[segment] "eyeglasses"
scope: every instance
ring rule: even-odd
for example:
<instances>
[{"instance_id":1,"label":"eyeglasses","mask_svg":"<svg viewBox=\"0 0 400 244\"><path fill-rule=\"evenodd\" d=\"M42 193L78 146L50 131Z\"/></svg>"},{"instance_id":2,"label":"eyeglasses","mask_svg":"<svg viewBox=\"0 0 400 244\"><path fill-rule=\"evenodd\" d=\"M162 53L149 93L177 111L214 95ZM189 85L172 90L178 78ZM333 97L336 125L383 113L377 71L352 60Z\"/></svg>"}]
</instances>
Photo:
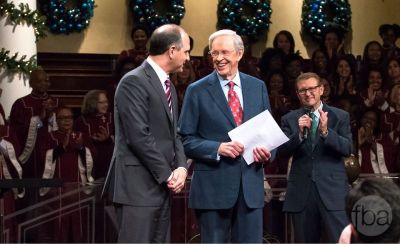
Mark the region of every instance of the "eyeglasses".
<instances>
[{"instance_id":1,"label":"eyeglasses","mask_svg":"<svg viewBox=\"0 0 400 244\"><path fill-rule=\"evenodd\" d=\"M99 101L96 103L101 104L108 104L110 102L106 101Z\"/></svg>"},{"instance_id":2,"label":"eyeglasses","mask_svg":"<svg viewBox=\"0 0 400 244\"><path fill-rule=\"evenodd\" d=\"M304 95L308 92L307 91L311 93L313 93L321 86L320 84L315 86L307 88L306 88L299 90L297 90L297 93L300 95Z\"/></svg>"},{"instance_id":3,"label":"eyeglasses","mask_svg":"<svg viewBox=\"0 0 400 244\"><path fill-rule=\"evenodd\" d=\"M235 50L221 50L223 51L218 52L220 51L210 51L209 53L213 58L217 58L220 54L224 57L230 56Z\"/></svg>"}]
</instances>

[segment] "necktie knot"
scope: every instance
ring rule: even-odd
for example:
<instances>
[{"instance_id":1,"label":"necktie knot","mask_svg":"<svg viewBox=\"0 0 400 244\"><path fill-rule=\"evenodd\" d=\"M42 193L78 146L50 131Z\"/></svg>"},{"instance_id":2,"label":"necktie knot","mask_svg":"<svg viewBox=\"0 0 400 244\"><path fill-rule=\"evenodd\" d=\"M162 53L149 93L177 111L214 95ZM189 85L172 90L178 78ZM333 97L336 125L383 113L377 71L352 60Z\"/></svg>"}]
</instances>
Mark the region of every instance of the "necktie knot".
<instances>
[{"instance_id":1,"label":"necktie knot","mask_svg":"<svg viewBox=\"0 0 400 244\"><path fill-rule=\"evenodd\" d=\"M235 85L236 84L232 81L231 81L228 83L230 88L231 89L233 90Z\"/></svg>"},{"instance_id":2,"label":"necktie knot","mask_svg":"<svg viewBox=\"0 0 400 244\"><path fill-rule=\"evenodd\" d=\"M166 79L165 81L165 85L167 89L171 86L171 83L169 79Z\"/></svg>"}]
</instances>

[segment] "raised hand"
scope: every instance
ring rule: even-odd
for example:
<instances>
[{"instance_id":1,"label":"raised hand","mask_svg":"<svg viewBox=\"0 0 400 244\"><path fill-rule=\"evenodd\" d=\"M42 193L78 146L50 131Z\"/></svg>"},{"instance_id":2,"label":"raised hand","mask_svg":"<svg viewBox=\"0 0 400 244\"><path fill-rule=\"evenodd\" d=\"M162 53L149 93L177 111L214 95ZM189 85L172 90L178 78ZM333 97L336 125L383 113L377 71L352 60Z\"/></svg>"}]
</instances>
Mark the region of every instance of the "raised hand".
<instances>
[{"instance_id":1,"label":"raised hand","mask_svg":"<svg viewBox=\"0 0 400 244\"><path fill-rule=\"evenodd\" d=\"M328 112L325 112L321 109L318 110L320 115L319 124L319 130L322 132L326 132L328 129Z\"/></svg>"},{"instance_id":2,"label":"raised hand","mask_svg":"<svg viewBox=\"0 0 400 244\"><path fill-rule=\"evenodd\" d=\"M48 98L48 99L42 102L42 108L41 112L40 117L42 120L49 117L54 111L55 106L54 105L54 101L50 98Z\"/></svg>"},{"instance_id":3,"label":"raised hand","mask_svg":"<svg viewBox=\"0 0 400 244\"><path fill-rule=\"evenodd\" d=\"M312 119L306 114L302 115L298 120L299 132L300 130L300 132L302 136L304 132L304 128L310 128L312 123Z\"/></svg>"},{"instance_id":4,"label":"raised hand","mask_svg":"<svg viewBox=\"0 0 400 244\"><path fill-rule=\"evenodd\" d=\"M92 135L92 139L96 141L106 141L110 136L110 135L105 127L101 126L99 126L99 130L101 130L97 133L95 133Z\"/></svg>"}]
</instances>

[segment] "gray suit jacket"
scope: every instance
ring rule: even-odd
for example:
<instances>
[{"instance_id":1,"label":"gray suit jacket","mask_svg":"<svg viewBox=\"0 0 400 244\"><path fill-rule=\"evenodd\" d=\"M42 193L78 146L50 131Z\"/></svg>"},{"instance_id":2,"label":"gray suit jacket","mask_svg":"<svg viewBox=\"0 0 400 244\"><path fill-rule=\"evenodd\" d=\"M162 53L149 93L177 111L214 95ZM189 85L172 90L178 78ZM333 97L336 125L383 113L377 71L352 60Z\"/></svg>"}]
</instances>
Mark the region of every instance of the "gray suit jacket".
<instances>
[{"instance_id":1,"label":"gray suit jacket","mask_svg":"<svg viewBox=\"0 0 400 244\"><path fill-rule=\"evenodd\" d=\"M136 206L160 206L169 195L169 191L165 183L175 167L187 167L182 144L176 129L178 114L178 108L176 91L172 84L172 96L173 116L171 116L164 90L153 68L145 61L142 65L125 75L116 89L114 110L115 130L115 148L103 191L108 193L109 198L115 203Z\"/></svg>"}]
</instances>

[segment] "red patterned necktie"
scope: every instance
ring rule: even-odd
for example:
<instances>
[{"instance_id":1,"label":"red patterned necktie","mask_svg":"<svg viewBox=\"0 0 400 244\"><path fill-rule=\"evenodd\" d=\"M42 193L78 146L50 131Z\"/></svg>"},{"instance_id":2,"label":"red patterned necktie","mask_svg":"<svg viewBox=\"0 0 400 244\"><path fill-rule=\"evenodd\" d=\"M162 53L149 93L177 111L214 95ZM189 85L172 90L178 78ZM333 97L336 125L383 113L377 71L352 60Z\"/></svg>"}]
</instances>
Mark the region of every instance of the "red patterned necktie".
<instances>
[{"instance_id":1,"label":"red patterned necktie","mask_svg":"<svg viewBox=\"0 0 400 244\"><path fill-rule=\"evenodd\" d=\"M230 88L228 92L228 104L230 108L233 115L235 121L237 125L241 125L242 121L243 111L241 106L240 101L237 94L234 90L235 83L232 81L230 81L229 84Z\"/></svg>"},{"instance_id":2,"label":"red patterned necktie","mask_svg":"<svg viewBox=\"0 0 400 244\"><path fill-rule=\"evenodd\" d=\"M172 114L172 104L171 87L171 83L169 79L168 78L165 82L165 84L166 88L165 93L167 100L167 102L169 106L171 114Z\"/></svg>"}]
</instances>

